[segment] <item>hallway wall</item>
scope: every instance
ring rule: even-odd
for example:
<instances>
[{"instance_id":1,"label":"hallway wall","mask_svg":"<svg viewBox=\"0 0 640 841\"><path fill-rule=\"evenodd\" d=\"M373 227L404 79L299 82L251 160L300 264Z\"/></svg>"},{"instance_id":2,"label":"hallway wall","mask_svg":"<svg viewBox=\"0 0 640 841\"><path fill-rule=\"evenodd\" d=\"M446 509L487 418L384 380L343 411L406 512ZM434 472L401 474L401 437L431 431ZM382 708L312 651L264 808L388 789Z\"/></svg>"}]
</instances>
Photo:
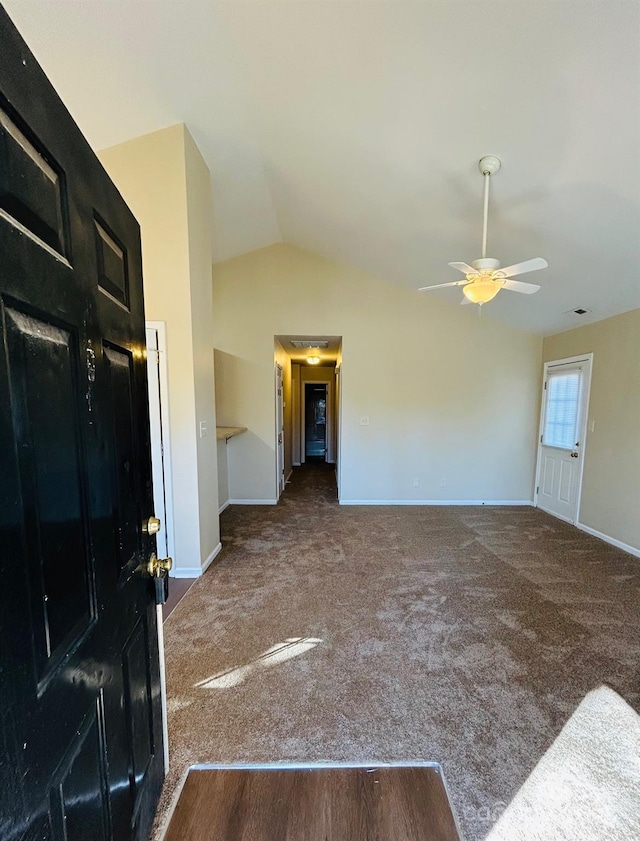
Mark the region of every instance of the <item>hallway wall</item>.
<instances>
[{"instance_id":1,"label":"hallway wall","mask_svg":"<svg viewBox=\"0 0 640 841\"><path fill-rule=\"evenodd\" d=\"M335 426L334 421L336 408L335 403L335 366L323 366L313 367L303 364L301 367L301 389L304 389L306 383L316 381L320 381L326 383L328 387L327 392L327 411L331 413L327 418L326 436L327 458L328 462L335 462ZM304 422L299 415L299 423Z\"/></svg>"}]
</instances>

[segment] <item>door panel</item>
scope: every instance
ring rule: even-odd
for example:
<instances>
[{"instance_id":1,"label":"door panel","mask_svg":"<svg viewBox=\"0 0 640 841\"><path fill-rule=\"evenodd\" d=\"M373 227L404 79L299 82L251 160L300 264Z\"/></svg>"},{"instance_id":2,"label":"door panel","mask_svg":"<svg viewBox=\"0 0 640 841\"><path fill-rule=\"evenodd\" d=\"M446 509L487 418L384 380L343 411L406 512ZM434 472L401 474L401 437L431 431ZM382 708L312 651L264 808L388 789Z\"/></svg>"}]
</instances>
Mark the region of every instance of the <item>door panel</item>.
<instances>
[{"instance_id":1,"label":"door panel","mask_svg":"<svg viewBox=\"0 0 640 841\"><path fill-rule=\"evenodd\" d=\"M19 455L19 472L26 525L25 536L29 575L29 597L37 673L39 683L87 629L94 616L93 601L85 539L87 526L85 500L80 462L77 374L77 345L71 332L7 306L5 313L7 353L12 401L13 432Z\"/></svg>"},{"instance_id":2,"label":"door panel","mask_svg":"<svg viewBox=\"0 0 640 841\"><path fill-rule=\"evenodd\" d=\"M109 423L108 448L113 499L114 548L118 573L130 563L135 563L139 547L139 524L141 517L138 507L138 468L135 447L134 411L132 395L133 391L133 361L131 353L124 349L105 346L103 350L104 373L108 396L108 419Z\"/></svg>"},{"instance_id":3,"label":"door panel","mask_svg":"<svg viewBox=\"0 0 640 841\"><path fill-rule=\"evenodd\" d=\"M141 617L125 646L123 654L124 698L131 750L130 779L131 792L134 802L134 814L138 811L140 798L144 795L144 784L149 765L155 754L152 708L152 693L149 677L148 655L149 645L147 626L145 618Z\"/></svg>"},{"instance_id":4,"label":"door panel","mask_svg":"<svg viewBox=\"0 0 640 841\"><path fill-rule=\"evenodd\" d=\"M0 6L0 406L0 581L0 838L63 841L142 841L148 837L164 773L161 698L154 585L145 568L156 541L141 526L153 514L139 226Z\"/></svg>"},{"instance_id":5,"label":"door panel","mask_svg":"<svg viewBox=\"0 0 640 841\"><path fill-rule=\"evenodd\" d=\"M574 524L577 519L587 419L590 372L590 359L562 360L545 366L545 380L543 388L537 488L537 505L544 510ZM555 401L548 401L551 389L547 387L554 377L568 385L555 389Z\"/></svg>"},{"instance_id":6,"label":"door panel","mask_svg":"<svg viewBox=\"0 0 640 841\"><path fill-rule=\"evenodd\" d=\"M62 837L67 841L80 841L89 837L98 841L107 841L110 837L110 825L108 803L106 749L104 735L104 718L101 695L85 720L70 750L58 783L52 793L52 805L55 816L61 825Z\"/></svg>"},{"instance_id":7,"label":"door panel","mask_svg":"<svg viewBox=\"0 0 640 841\"><path fill-rule=\"evenodd\" d=\"M8 112L10 107L0 99L0 159L3 171L2 187L0 193L0 207L17 225L21 226L61 255L65 255L65 207L62 174L49 153L36 139L30 140L25 133L26 125L22 130Z\"/></svg>"}]
</instances>

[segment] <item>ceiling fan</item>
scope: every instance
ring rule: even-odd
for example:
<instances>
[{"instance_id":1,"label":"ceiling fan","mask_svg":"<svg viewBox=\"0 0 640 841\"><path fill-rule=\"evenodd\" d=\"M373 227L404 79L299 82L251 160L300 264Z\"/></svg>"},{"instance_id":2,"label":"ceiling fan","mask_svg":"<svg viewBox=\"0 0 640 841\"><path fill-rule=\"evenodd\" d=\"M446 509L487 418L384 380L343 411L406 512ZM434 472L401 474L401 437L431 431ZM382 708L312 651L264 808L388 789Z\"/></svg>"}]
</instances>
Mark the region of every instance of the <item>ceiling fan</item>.
<instances>
[{"instance_id":1,"label":"ceiling fan","mask_svg":"<svg viewBox=\"0 0 640 841\"><path fill-rule=\"evenodd\" d=\"M461 286L464 296L462 304L475 303L481 306L494 298L501 289L530 294L537 292L541 287L535 284L512 280L514 276L549 267L543 258L535 258L503 268L498 260L486 256L490 177L498 172L502 164L498 157L490 155L480 159L479 168L484 180L484 200L482 246L482 257L469 264L462 262L452 262L447 264L465 274L465 279L421 288L417 291L424 291L446 287Z\"/></svg>"}]
</instances>

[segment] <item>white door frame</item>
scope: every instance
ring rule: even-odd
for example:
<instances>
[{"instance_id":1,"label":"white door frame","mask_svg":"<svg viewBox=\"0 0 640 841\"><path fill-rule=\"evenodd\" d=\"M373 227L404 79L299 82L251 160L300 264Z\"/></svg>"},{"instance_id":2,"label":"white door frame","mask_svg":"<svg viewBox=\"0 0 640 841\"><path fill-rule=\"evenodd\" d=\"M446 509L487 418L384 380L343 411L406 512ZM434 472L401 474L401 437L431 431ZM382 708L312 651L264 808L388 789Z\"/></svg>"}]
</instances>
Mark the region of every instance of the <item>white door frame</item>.
<instances>
[{"instance_id":1,"label":"white door frame","mask_svg":"<svg viewBox=\"0 0 640 841\"><path fill-rule=\"evenodd\" d=\"M336 451L336 471L337 493L338 502L340 499L341 477L342 453L342 403L343 387L342 364L336 366L336 385L338 398L335 405L336 417L336 439L335 443Z\"/></svg>"},{"instance_id":2,"label":"white door frame","mask_svg":"<svg viewBox=\"0 0 640 841\"><path fill-rule=\"evenodd\" d=\"M275 386L274 384L275 396L275 426L276 434L275 438L276 454L276 498L279 499L283 491L286 484L286 478L284 474L285 464L285 450L284 409L284 371L281 365L276 362L274 370Z\"/></svg>"},{"instance_id":3,"label":"white door frame","mask_svg":"<svg viewBox=\"0 0 640 841\"><path fill-rule=\"evenodd\" d=\"M561 365L570 365L582 362L588 362L588 373L583 386L583 404L582 420L579 439L580 445L580 457L578 467L578 480L574 520L570 522L575 525L580 522L580 510L588 424L590 390L593 362L593 352L545 362L543 368L539 425L538 434L535 483L534 506L538 507L542 453L542 442L543 438L546 404L545 387L549 368ZM565 521L567 519L556 514L551 514Z\"/></svg>"},{"instance_id":4,"label":"white door frame","mask_svg":"<svg viewBox=\"0 0 640 841\"><path fill-rule=\"evenodd\" d=\"M305 389L306 385L326 385L326 428L325 451L325 463L335 463L335 455L333 441L334 431L329 422L329 417L333 425L334 397L334 382L331 380L315 380L301 379L300 420L300 430L301 450L300 455L302 464L306 463L306 431L305 424L306 402L306 393Z\"/></svg>"},{"instance_id":5,"label":"white door frame","mask_svg":"<svg viewBox=\"0 0 640 841\"><path fill-rule=\"evenodd\" d=\"M162 455L162 466L161 470L164 480L164 520L163 524L166 536L166 546L169 557L175 558L172 469L170 438L170 425L166 323L162 321L147 321L145 325L146 329L155 330L157 337L157 351L147 349L147 355L153 352L157 353L159 384L161 441ZM158 547L159 553L162 547Z\"/></svg>"},{"instance_id":6,"label":"white door frame","mask_svg":"<svg viewBox=\"0 0 640 841\"><path fill-rule=\"evenodd\" d=\"M160 417L162 464L160 472L163 477L164 493L164 533L166 537L166 548L169 556L175 559L174 550L174 534L170 430L166 321L146 321L145 330L155 331L156 349L147 348L147 355L155 353L157 357ZM165 776L169 771L169 744L167 699L162 606L156 605L161 693L162 721L164 740L164 762ZM158 547L158 551L164 551L164 547Z\"/></svg>"}]
</instances>

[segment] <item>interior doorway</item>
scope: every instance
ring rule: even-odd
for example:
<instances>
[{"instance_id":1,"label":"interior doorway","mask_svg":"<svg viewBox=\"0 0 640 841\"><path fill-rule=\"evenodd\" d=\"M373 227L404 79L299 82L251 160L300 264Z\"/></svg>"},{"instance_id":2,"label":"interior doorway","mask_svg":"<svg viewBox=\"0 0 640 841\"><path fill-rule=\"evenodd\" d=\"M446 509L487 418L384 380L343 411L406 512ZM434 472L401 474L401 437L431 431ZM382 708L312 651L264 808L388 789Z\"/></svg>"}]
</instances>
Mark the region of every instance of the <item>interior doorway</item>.
<instances>
[{"instance_id":1,"label":"interior doorway","mask_svg":"<svg viewBox=\"0 0 640 841\"><path fill-rule=\"evenodd\" d=\"M283 489L292 478L295 469L309 462L321 462L335 471L337 481L339 476L341 387L342 337L334 335L315 336L295 334L274 335L275 394L274 407L274 471L276 478L275 496L278 500Z\"/></svg>"},{"instance_id":2,"label":"interior doorway","mask_svg":"<svg viewBox=\"0 0 640 841\"><path fill-rule=\"evenodd\" d=\"M284 489L286 483L285 468L285 443L284 439L285 435L284 410L285 405L284 396L284 390L283 369L281 365L276 364L276 438L277 456L276 463L277 475L276 479L277 483L277 491L278 499Z\"/></svg>"},{"instance_id":3,"label":"interior doorway","mask_svg":"<svg viewBox=\"0 0 640 841\"><path fill-rule=\"evenodd\" d=\"M572 524L578 522L587 426L592 354L568 358L545 363L544 369L537 465L535 503L540 509Z\"/></svg>"},{"instance_id":4,"label":"interior doorway","mask_svg":"<svg viewBox=\"0 0 640 841\"><path fill-rule=\"evenodd\" d=\"M305 445L305 461L326 461L327 451L327 384L307 383L305 385L305 398L304 402L305 410L304 421L305 433L304 437Z\"/></svg>"}]
</instances>

